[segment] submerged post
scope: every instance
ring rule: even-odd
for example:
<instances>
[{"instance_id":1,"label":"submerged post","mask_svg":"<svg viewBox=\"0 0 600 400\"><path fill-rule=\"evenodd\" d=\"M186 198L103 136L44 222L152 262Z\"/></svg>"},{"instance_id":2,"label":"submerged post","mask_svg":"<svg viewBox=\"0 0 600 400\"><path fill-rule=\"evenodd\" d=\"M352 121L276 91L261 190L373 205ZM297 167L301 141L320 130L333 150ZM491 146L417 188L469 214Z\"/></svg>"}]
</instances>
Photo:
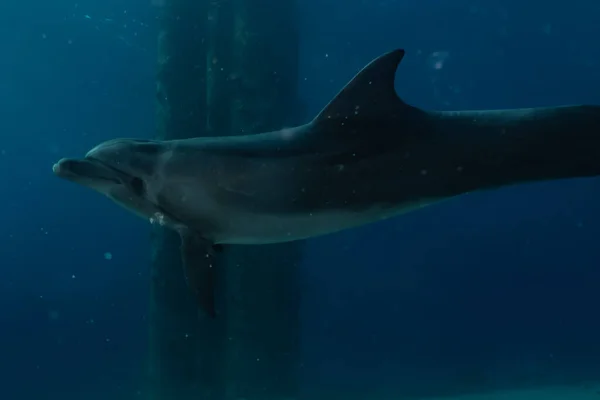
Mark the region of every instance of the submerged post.
<instances>
[{"instance_id":1,"label":"submerged post","mask_svg":"<svg viewBox=\"0 0 600 400\"><path fill-rule=\"evenodd\" d=\"M294 398L297 394L297 370L299 363L299 290L297 274L302 252L302 244L250 247L226 246L218 266L217 320L199 318L196 305L185 285L179 252L179 237L173 233L155 227L153 234L152 283L150 326L150 361L153 400L232 399ZM298 113L297 85L298 45L295 0L162 0L161 24L159 36L157 90L157 139L174 139L206 135L252 134L297 123L302 116Z\"/></svg>"},{"instance_id":2,"label":"submerged post","mask_svg":"<svg viewBox=\"0 0 600 400\"><path fill-rule=\"evenodd\" d=\"M157 226L153 228L153 239L150 317L150 360L151 398L158 400L195 400L199 398L210 400L219 398L223 387L220 364L222 359L221 351L222 323L200 319L197 306L185 283L179 248L180 240L177 234ZM160 24L158 42L157 89L157 139L167 140L207 135L206 76L206 60L207 54L206 31L208 1L186 0L162 0L160 11Z\"/></svg>"},{"instance_id":3,"label":"submerged post","mask_svg":"<svg viewBox=\"0 0 600 400\"><path fill-rule=\"evenodd\" d=\"M300 337L299 314L299 284L298 273L302 252L302 243L290 243L281 245L233 248L227 264L226 283L228 291L226 316L228 341L226 351L227 399L289 399L297 397ZM304 117L300 111L297 90L298 80L298 25L295 0L234 0L232 10L232 34L230 70L230 128L231 134L249 134L278 129L297 123Z\"/></svg>"}]
</instances>

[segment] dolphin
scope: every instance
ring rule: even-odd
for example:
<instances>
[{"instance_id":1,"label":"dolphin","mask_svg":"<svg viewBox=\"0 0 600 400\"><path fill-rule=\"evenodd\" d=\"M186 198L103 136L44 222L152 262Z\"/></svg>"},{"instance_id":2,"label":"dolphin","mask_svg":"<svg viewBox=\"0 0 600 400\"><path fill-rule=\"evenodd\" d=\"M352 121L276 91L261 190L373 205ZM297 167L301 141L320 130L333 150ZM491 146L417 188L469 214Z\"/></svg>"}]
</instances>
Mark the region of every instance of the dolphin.
<instances>
[{"instance_id":1,"label":"dolphin","mask_svg":"<svg viewBox=\"0 0 600 400\"><path fill-rule=\"evenodd\" d=\"M52 167L56 175L95 190L142 217L175 230L181 236L181 255L188 283L196 294L200 307L213 317L215 313L214 295L215 275L212 259L223 244L257 245L299 240L335 232L385 219L466 193L538 181L598 176L600 172L600 106L585 105L518 109L470 111L425 111L403 102L394 89L396 70L406 52L398 49L378 57L361 70L312 121L300 126L259 134L160 141L156 140L122 139L109 140L93 148L81 159L62 159Z\"/></svg>"}]
</instances>

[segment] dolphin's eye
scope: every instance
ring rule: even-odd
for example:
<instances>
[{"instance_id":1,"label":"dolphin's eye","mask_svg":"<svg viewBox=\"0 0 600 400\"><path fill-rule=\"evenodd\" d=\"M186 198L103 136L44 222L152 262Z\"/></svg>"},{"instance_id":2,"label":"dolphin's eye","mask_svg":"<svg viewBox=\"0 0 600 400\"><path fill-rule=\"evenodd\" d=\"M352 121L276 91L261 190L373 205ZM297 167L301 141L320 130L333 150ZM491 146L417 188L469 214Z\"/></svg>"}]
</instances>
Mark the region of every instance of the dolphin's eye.
<instances>
[{"instance_id":1,"label":"dolphin's eye","mask_svg":"<svg viewBox=\"0 0 600 400\"><path fill-rule=\"evenodd\" d=\"M145 193L145 186L143 180L137 177L135 177L131 180L130 184L131 188L136 195L142 197Z\"/></svg>"}]
</instances>

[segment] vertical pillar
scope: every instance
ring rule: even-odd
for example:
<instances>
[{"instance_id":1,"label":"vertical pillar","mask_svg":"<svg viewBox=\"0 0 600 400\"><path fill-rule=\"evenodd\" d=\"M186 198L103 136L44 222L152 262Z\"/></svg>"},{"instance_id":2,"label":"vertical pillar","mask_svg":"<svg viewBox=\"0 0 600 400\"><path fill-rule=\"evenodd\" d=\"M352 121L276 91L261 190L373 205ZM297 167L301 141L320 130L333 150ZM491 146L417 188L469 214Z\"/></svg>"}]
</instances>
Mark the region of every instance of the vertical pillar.
<instances>
[{"instance_id":1,"label":"vertical pillar","mask_svg":"<svg viewBox=\"0 0 600 400\"><path fill-rule=\"evenodd\" d=\"M151 386L151 398L158 400L195 400L199 398L210 400L220 398L223 387L221 374L223 323L199 318L196 302L186 286L179 248L180 240L177 234L157 226L152 231L151 301L150 308L150 344L149 358ZM207 135L207 105L206 68L207 46L207 8L210 1L186 0L161 0L157 76L157 128L156 137L163 140L178 139Z\"/></svg>"},{"instance_id":2,"label":"vertical pillar","mask_svg":"<svg viewBox=\"0 0 600 400\"><path fill-rule=\"evenodd\" d=\"M245 398L249 400L271 398L287 399L296 397L300 344L298 271L302 253L302 243L290 243L279 245L232 248L227 264L226 283L228 292L226 317L228 341L226 350L227 399ZM298 123L303 116L298 114L298 42L295 0L233 0L233 5L231 57L230 78L230 133L245 134L269 131Z\"/></svg>"},{"instance_id":3,"label":"vertical pillar","mask_svg":"<svg viewBox=\"0 0 600 400\"><path fill-rule=\"evenodd\" d=\"M195 303L185 287L179 252L179 238L173 233L155 227L153 238L150 364L155 400L224 399L295 398L297 391L297 370L299 363L299 305L298 268L302 253L302 243L268 246L226 246L218 267L219 294L217 300L218 320L199 319ZM298 46L295 0L163 0L159 45L157 89L158 108L157 135L158 139L173 139L206 135L252 134L298 123L297 82Z\"/></svg>"}]
</instances>

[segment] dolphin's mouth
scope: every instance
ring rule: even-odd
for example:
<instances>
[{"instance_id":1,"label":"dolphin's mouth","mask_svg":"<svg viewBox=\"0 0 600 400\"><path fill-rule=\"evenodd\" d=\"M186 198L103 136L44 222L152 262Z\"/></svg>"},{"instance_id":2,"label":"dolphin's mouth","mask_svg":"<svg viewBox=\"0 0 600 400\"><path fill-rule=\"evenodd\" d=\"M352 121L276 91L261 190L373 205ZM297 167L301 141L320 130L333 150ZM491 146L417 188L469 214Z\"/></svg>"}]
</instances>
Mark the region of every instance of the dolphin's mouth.
<instances>
[{"instance_id":1,"label":"dolphin's mouth","mask_svg":"<svg viewBox=\"0 0 600 400\"><path fill-rule=\"evenodd\" d=\"M109 182L119 184L123 183L119 172L99 161L92 158L87 157L84 159L62 159L52 166L53 171L56 176L69 180L76 181L83 179Z\"/></svg>"}]
</instances>

